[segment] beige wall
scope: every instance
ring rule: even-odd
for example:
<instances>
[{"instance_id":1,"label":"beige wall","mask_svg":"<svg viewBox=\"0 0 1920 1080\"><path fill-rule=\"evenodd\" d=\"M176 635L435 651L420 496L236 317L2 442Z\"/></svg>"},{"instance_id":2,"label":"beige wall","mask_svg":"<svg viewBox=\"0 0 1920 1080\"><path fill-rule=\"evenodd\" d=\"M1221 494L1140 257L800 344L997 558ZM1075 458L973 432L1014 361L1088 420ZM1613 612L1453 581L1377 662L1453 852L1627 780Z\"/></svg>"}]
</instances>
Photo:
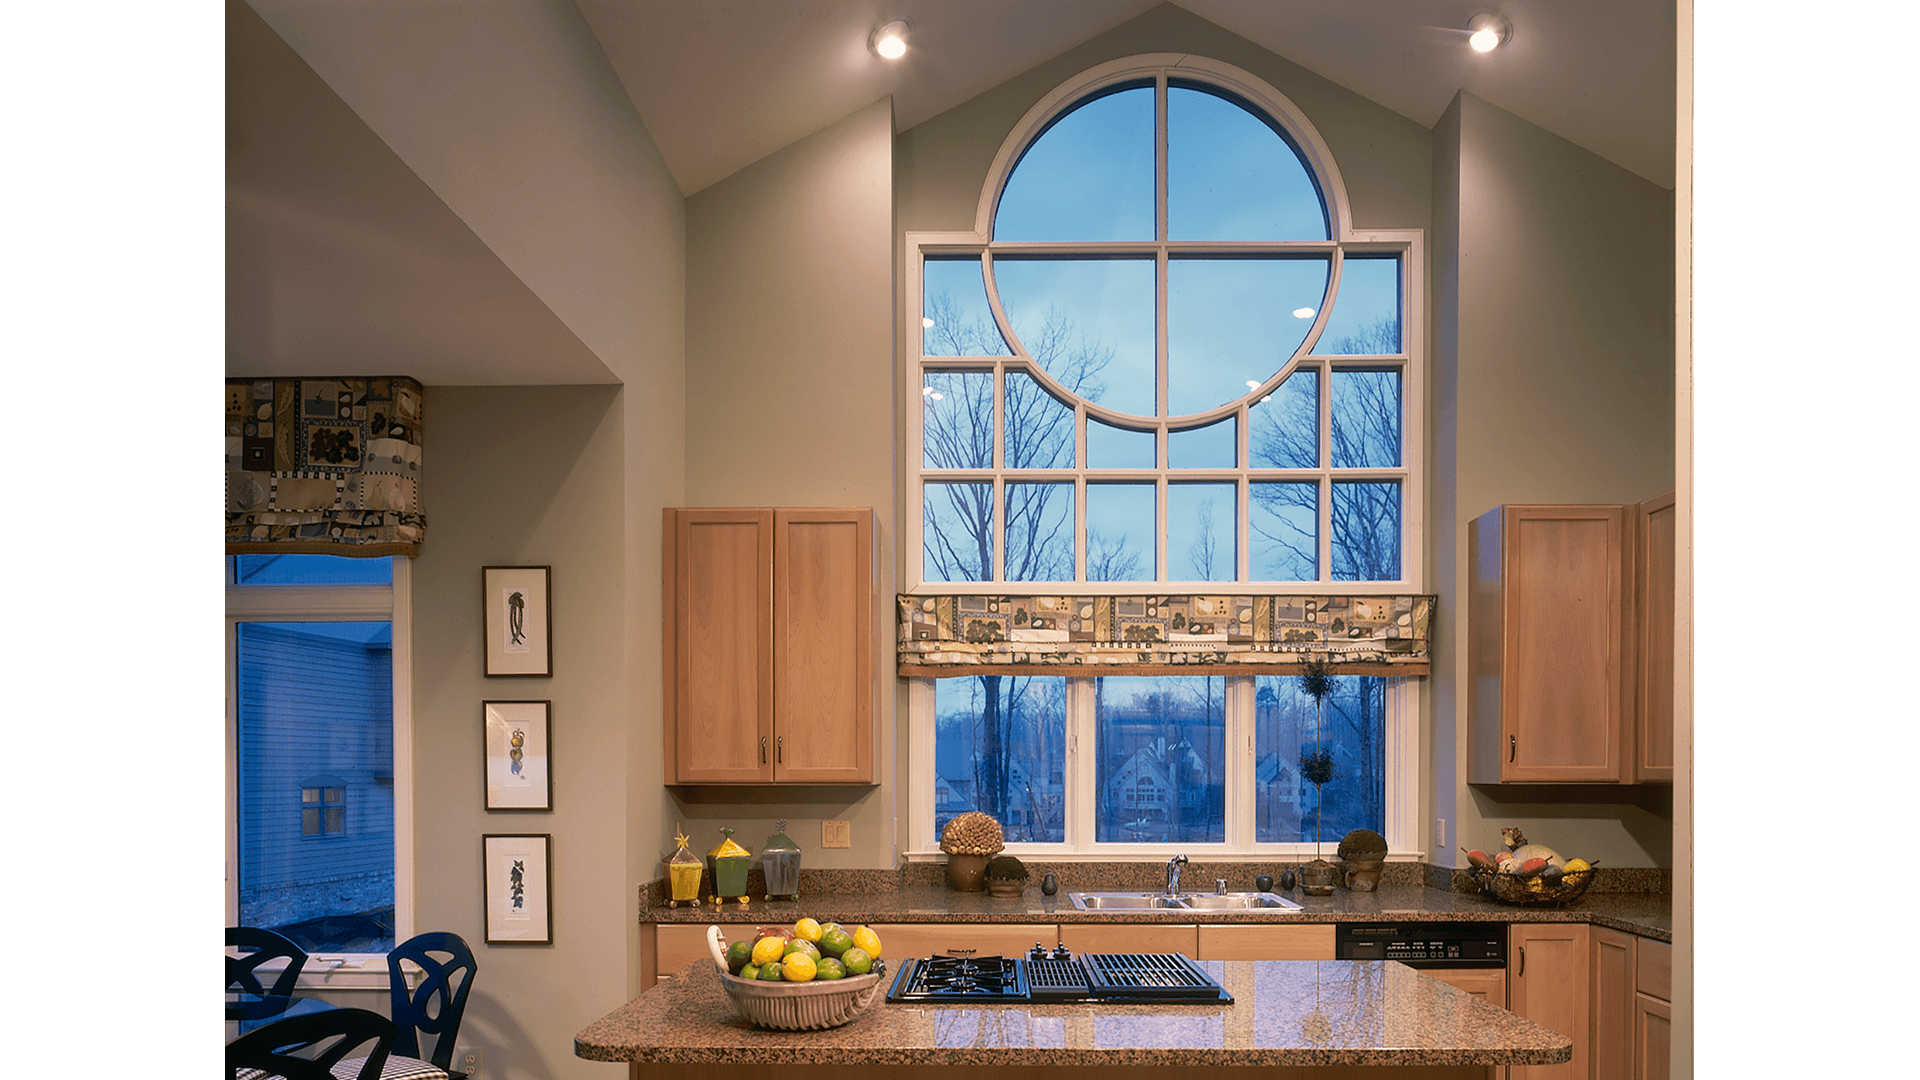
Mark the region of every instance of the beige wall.
<instances>
[{"instance_id":1,"label":"beige wall","mask_svg":"<svg viewBox=\"0 0 1920 1080\"><path fill-rule=\"evenodd\" d=\"M1531 837L1615 867L1672 865L1671 787L1468 787L1464 783L1465 656L1453 643L1465 640L1465 528L1474 517L1504 502L1636 502L1674 486L1673 194L1472 95L1461 93L1435 128L1435 189L1449 200L1437 208L1434 253L1436 331L1432 518L1434 577L1443 624L1433 680L1435 745L1435 814L1451 822L1442 862L1459 862L1458 847L1487 847L1505 825L1519 825Z\"/></svg>"},{"instance_id":2,"label":"beige wall","mask_svg":"<svg viewBox=\"0 0 1920 1080\"><path fill-rule=\"evenodd\" d=\"M428 387L426 399L432 458L429 538L413 567L415 927L456 931L474 948L479 967L461 1030L461 1044L484 1048L490 1076L604 1078L605 1068L573 1058L570 1035L632 994L619 954L634 920L627 866L627 746L632 735L624 686L622 626L626 615L622 387ZM487 678L481 664L480 567L487 565L546 565L552 567L552 678ZM481 896L480 837L487 832L552 834L553 944L486 946ZM553 808L550 813L490 813L483 810L481 712L485 700L551 700Z\"/></svg>"},{"instance_id":3,"label":"beige wall","mask_svg":"<svg viewBox=\"0 0 1920 1080\"><path fill-rule=\"evenodd\" d=\"M687 201L686 506L872 506L877 513L880 579L875 602L874 669L887 688L894 684L891 599L896 585L890 552L895 534L892 204L892 113L890 100L881 100L698 193ZM673 823L685 821L701 855L721 841L720 827L732 826L748 849L758 852L783 817L807 867L889 867L893 866L896 780L893 696L885 694L877 721L882 730L878 787L746 789L666 789L660 799L665 827L654 837L636 837L668 855ZM822 850L820 821L850 820L852 848ZM657 753L635 776L636 786L661 782Z\"/></svg>"}]
</instances>

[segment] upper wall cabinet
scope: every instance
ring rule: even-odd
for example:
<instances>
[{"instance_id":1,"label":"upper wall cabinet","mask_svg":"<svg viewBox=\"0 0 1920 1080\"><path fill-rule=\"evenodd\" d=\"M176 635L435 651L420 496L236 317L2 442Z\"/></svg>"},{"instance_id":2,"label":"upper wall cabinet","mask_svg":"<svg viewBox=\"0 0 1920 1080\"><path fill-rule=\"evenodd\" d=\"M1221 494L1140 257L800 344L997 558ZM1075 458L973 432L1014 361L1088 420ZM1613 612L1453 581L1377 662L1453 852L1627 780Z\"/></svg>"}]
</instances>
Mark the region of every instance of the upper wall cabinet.
<instances>
[{"instance_id":1,"label":"upper wall cabinet","mask_svg":"<svg viewBox=\"0 0 1920 1080\"><path fill-rule=\"evenodd\" d=\"M1621 782L1628 779L1625 718L1632 704L1627 664L1631 528L1623 506L1502 506L1473 521L1470 534L1470 707L1472 760L1468 778L1473 782Z\"/></svg>"},{"instance_id":2,"label":"upper wall cabinet","mask_svg":"<svg viewBox=\"0 0 1920 1080\"><path fill-rule=\"evenodd\" d=\"M1637 505L1637 566L1637 628L1638 699L1636 773L1639 781L1672 783L1674 766L1674 697L1676 538L1675 492L1671 490Z\"/></svg>"},{"instance_id":3,"label":"upper wall cabinet","mask_svg":"<svg viewBox=\"0 0 1920 1080\"><path fill-rule=\"evenodd\" d=\"M1476 519L1470 527L1469 693L1471 783L1628 783L1671 779L1673 609L1672 499L1670 495L1638 505L1541 505L1500 507Z\"/></svg>"},{"instance_id":4,"label":"upper wall cabinet","mask_svg":"<svg viewBox=\"0 0 1920 1080\"><path fill-rule=\"evenodd\" d=\"M668 784L873 783L877 686L873 673L873 514L870 508L794 509L668 509L664 513L663 578L664 617L665 777Z\"/></svg>"}]
</instances>

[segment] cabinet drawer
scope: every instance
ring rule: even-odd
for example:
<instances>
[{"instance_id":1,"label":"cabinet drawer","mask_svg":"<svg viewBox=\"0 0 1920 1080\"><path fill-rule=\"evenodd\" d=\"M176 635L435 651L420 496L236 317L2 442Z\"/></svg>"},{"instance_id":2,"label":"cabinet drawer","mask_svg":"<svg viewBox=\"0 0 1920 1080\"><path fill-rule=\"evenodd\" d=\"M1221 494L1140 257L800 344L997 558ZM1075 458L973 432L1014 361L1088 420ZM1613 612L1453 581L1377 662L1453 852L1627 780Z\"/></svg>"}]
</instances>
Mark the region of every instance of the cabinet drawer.
<instances>
[{"instance_id":1,"label":"cabinet drawer","mask_svg":"<svg viewBox=\"0 0 1920 1080\"><path fill-rule=\"evenodd\" d=\"M1024 956L1037 942L1049 948L1058 943L1057 927L1052 924L868 924L880 936L884 958L896 962L904 958L929 956L955 949L970 949L982 955Z\"/></svg>"},{"instance_id":2,"label":"cabinet drawer","mask_svg":"<svg viewBox=\"0 0 1920 1080\"><path fill-rule=\"evenodd\" d=\"M1206 960L1330 960L1335 958L1335 925L1329 924L1258 925L1203 925L1198 928L1198 952L1195 959Z\"/></svg>"},{"instance_id":3,"label":"cabinet drawer","mask_svg":"<svg viewBox=\"0 0 1920 1080\"><path fill-rule=\"evenodd\" d=\"M1672 948L1669 944L1640 937L1636 943L1636 991L1668 1002L1672 1001L1671 986Z\"/></svg>"},{"instance_id":4,"label":"cabinet drawer","mask_svg":"<svg viewBox=\"0 0 1920 1080\"><path fill-rule=\"evenodd\" d=\"M1504 1008L1506 1004L1506 977L1504 969L1494 968L1475 969L1420 969L1420 973L1460 989L1493 1005Z\"/></svg>"},{"instance_id":5,"label":"cabinet drawer","mask_svg":"<svg viewBox=\"0 0 1920 1080\"><path fill-rule=\"evenodd\" d=\"M1092 953L1176 953L1198 959L1198 927L1191 925L1155 925L1063 924L1059 928L1059 941L1077 955Z\"/></svg>"}]
</instances>

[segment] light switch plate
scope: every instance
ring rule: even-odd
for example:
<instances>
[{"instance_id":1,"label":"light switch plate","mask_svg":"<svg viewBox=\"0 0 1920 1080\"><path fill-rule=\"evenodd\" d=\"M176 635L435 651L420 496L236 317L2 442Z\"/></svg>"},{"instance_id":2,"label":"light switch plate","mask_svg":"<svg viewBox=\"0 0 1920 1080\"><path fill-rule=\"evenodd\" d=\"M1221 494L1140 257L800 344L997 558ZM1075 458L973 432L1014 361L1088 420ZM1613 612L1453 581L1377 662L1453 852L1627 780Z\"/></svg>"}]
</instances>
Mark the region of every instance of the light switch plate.
<instances>
[{"instance_id":1,"label":"light switch plate","mask_svg":"<svg viewBox=\"0 0 1920 1080\"><path fill-rule=\"evenodd\" d=\"M822 820L822 848L850 848L850 822L846 820Z\"/></svg>"}]
</instances>

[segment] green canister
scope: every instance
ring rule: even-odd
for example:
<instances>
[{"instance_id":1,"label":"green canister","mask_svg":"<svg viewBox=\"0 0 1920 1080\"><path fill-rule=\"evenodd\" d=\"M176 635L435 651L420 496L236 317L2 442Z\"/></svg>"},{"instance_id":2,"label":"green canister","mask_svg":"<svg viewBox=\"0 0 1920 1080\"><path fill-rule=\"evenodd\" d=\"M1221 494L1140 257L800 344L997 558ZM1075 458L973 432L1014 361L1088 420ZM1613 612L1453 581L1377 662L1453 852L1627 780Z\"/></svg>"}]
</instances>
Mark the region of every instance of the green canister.
<instances>
[{"instance_id":1,"label":"green canister","mask_svg":"<svg viewBox=\"0 0 1920 1080\"><path fill-rule=\"evenodd\" d=\"M747 903L746 888L748 872L752 862L752 853L732 839L733 828L722 828L723 842L707 854L707 859L716 894L711 900L716 906L732 899L742 904Z\"/></svg>"}]
</instances>

